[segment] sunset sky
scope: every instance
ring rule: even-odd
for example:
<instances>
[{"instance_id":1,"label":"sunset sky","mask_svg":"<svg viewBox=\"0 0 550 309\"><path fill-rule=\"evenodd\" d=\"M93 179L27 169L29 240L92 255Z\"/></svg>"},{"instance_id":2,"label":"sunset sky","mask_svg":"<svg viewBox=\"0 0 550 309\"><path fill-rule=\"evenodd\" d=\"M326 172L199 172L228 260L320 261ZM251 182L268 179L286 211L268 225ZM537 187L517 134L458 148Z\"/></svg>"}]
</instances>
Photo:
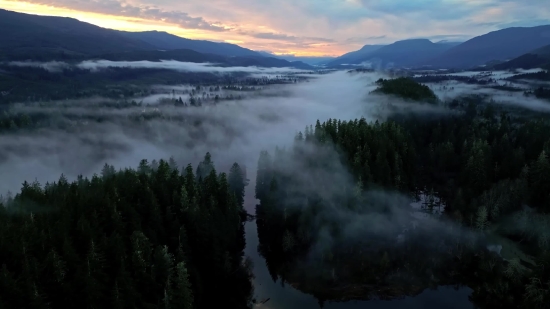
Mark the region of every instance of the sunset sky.
<instances>
[{"instance_id":1,"label":"sunset sky","mask_svg":"<svg viewBox=\"0 0 550 309\"><path fill-rule=\"evenodd\" d=\"M385 44L408 38L427 38L433 41L446 40L460 41L491 31L514 26L531 26L550 24L550 5L543 5L547 0L29 0L25 1L11 0L0 0L0 8L25 13L71 17L107 28L132 31L159 30L188 38L230 42L255 50L270 51L279 54L290 53L300 56L336 56L357 49L366 44Z\"/></svg>"}]
</instances>

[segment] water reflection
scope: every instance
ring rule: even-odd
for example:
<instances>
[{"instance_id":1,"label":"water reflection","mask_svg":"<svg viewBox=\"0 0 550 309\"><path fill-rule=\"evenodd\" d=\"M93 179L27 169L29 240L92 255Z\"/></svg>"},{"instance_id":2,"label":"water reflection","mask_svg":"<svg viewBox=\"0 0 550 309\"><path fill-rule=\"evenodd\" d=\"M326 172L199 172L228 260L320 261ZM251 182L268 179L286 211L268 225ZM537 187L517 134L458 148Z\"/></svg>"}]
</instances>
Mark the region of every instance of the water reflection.
<instances>
[{"instance_id":1,"label":"water reflection","mask_svg":"<svg viewBox=\"0 0 550 309\"><path fill-rule=\"evenodd\" d=\"M265 259L259 255L257 249L259 242L257 234L256 221L251 221L245 225L247 246L245 252L254 261L255 287L255 296L258 301L269 299L264 305L257 305L256 308L275 309L316 309L321 307L317 299L311 295L305 294L299 291L288 284L282 285L280 279L276 282L273 281L265 263ZM323 307L329 309L352 309L367 308L371 309L418 308L437 308L464 309L475 308L473 304L468 300L472 290L466 287L455 290L454 287L441 287L436 290L426 290L417 296L388 301L384 300L356 301L352 301L343 303L331 302L326 302Z\"/></svg>"}]
</instances>

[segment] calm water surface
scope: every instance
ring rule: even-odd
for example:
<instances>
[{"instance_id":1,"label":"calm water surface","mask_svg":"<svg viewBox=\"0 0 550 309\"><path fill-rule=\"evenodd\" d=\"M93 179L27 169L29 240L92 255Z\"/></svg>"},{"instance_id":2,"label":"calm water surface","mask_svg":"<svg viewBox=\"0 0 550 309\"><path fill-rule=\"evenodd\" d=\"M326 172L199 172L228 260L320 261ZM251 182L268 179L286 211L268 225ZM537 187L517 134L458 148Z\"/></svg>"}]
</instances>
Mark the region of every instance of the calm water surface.
<instances>
[{"instance_id":1,"label":"calm water surface","mask_svg":"<svg viewBox=\"0 0 550 309\"><path fill-rule=\"evenodd\" d=\"M269 298L269 301L262 305L257 305L257 309L319 309L320 306L317 300L311 295L305 294L295 289L287 284L283 287L280 281L274 282L269 273L264 258L260 256L257 250L259 242L257 234L256 221L246 223L245 229L246 233L246 247L245 252L246 256L250 257L254 263L253 269L255 276L254 284L255 288L255 298L259 301ZM468 300L472 290L466 287L456 290L452 287L441 287L437 290L426 290L421 294L415 297L407 297L402 299L389 301L383 300L357 301L352 301L343 303L335 302L325 302L323 308L330 309L357 309L361 308L376 309L396 309L400 308L415 309L475 309L474 305ZM254 194L253 184L247 187L247 196L245 202L245 208L251 214L255 214L255 207L257 200L253 198Z\"/></svg>"}]
</instances>

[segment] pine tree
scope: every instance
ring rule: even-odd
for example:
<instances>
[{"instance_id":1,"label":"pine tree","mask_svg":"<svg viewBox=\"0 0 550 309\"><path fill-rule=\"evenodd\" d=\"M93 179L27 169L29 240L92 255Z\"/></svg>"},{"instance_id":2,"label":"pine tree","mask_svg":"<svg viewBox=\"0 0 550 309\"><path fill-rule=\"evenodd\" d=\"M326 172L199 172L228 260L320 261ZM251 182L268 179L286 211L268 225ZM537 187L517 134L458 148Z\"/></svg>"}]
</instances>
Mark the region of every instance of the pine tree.
<instances>
[{"instance_id":1,"label":"pine tree","mask_svg":"<svg viewBox=\"0 0 550 309\"><path fill-rule=\"evenodd\" d=\"M235 195L238 205L243 205L244 201L246 182L245 176L239 165L236 163L234 163L229 173L228 180L229 186L231 190Z\"/></svg>"},{"instance_id":2,"label":"pine tree","mask_svg":"<svg viewBox=\"0 0 550 309\"><path fill-rule=\"evenodd\" d=\"M184 261L177 263L175 272L176 274L174 280L174 291L171 304L172 308L187 309L193 309L193 295L190 282L189 281L189 277L185 263Z\"/></svg>"}]
</instances>

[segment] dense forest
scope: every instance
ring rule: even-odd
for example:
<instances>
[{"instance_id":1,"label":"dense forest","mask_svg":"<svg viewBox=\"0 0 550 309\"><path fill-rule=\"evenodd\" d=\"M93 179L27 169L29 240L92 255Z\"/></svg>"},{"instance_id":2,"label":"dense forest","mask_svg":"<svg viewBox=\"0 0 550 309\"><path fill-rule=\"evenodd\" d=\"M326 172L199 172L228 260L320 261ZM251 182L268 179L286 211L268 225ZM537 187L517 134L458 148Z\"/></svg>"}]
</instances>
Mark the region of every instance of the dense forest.
<instances>
[{"instance_id":1,"label":"dense forest","mask_svg":"<svg viewBox=\"0 0 550 309\"><path fill-rule=\"evenodd\" d=\"M379 87L373 93L380 93L388 95L394 95L402 98L409 99L417 101L424 101L430 103L437 103L437 97L429 87L425 85L420 84L411 78L403 77L393 79L379 79L375 84Z\"/></svg>"},{"instance_id":2,"label":"dense forest","mask_svg":"<svg viewBox=\"0 0 550 309\"><path fill-rule=\"evenodd\" d=\"M318 122L295 137L295 144L291 149L262 152L258 166L256 193L261 202L256 211L261 254L266 258L273 277L278 277L319 298L333 300L365 298L364 294L386 297L417 294L425 287L441 284L463 284L474 288L473 301L481 308L542 307L550 301L550 270L545 266L549 261L550 213L550 123L547 118L517 117L492 105L468 98L451 102L447 108L456 112L443 116L394 115L384 123L369 123L364 119L345 121L330 119L323 123ZM415 200L423 202L422 210L431 219L411 220L409 203ZM491 243L501 243L501 250L489 250ZM443 217L437 217L435 210L441 207L445 209ZM394 245L396 240L407 238L403 247Z\"/></svg>"},{"instance_id":3,"label":"dense forest","mask_svg":"<svg viewBox=\"0 0 550 309\"><path fill-rule=\"evenodd\" d=\"M540 71L532 73L527 73L515 75L514 76L509 79L511 80L523 80L521 79L528 80L529 80L550 81L550 67L549 67L544 71Z\"/></svg>"},{"instance_id":4,"label":"dense forest","mask_svg":"<svg viewBox=\"0 0 550 309\"><path fill-rule=\"evenodd\" d=\"M237 91L251 91L255 89L249 86L259 86L273 84L288 84L307 80L306 77L283 75L273 77L253 78L246 72L225 72L221 75L213 69L209 72L191 71L180 71L165 68L111 67L96 70L80 67L75 63L53 62L32 66L28 63L13 64L13 63L0 63L0 107L15 102L47 102L56 100L79 99L97 96L104 98L123 100L124 99L137 99L151 94L151 86L160 85L172 86L191 85L208 88L224 86L224 90Z\"/></svg>"},{"instance_id":5,"label":"dense forest","mask_svg":"<svg viewBox=\"0 0 550 309\"><path fill-rule=\"evenodd\" d=\"M533 95L538 98L545 99L550 99L550 88L546 88L541 86L533 90L528 91L524 91L524 94L525 96L529 96Z\"/></svg>"},{"instance_id":6,"label":"dense forest","mask_svg":"<svg viewBox=\"0 0 550 309\"><path fill-rule=\"evenodd\" d=\"M95 71L77 67L71 64L58 63L58 68L53 62L54 71L41 67L18 66L5 64L0 64L0 105L13 102L44 101L86 98L92 96L99 96L112 99L131 98L137 96L143 96L150 85L162 84L167 85L228 83L236 77L242 77L242 74L237 74L222 76L207 72L180 72L168 69L138 68L124 68L112 67L107 69Z\"/></svg>"},{"instance_id":7,"label":"dense forest","mask_svg":"<svg viewBox=\"0 0 550 309\"><path fill-rule=\"evenodd\" d=\"M467 84L486 85L496 82L492 79L482 79L474 77L466 76L449 75L437 74L433 74L431 75L424 75L414 78L414 81L421 83L438 83L452 81L456 81Z\"/></svg>"},{"instance_id":8,"label":"dense forest","mask_svg":"<svg viewBox=\"0 0 550 309\"><path fill-rule=\"evenodd\" d=\"M243 258L245 243L243 225L247 215L243 209L244 188L247 184L243 170L235 163L228 174L217 172L208 153L194 172L191 164L180 170L173 159L149 162L142 160L137 169L116 170L113 166L105 165L100 175L94 175L91 179L80 177L71 183L62 175L58 181L44 184L24 182L19 194L3 198L0 205L0 308L183 308L248 308L251 304L252 289L251 276L251 262Z\"/></svg>"}]
</instances>

